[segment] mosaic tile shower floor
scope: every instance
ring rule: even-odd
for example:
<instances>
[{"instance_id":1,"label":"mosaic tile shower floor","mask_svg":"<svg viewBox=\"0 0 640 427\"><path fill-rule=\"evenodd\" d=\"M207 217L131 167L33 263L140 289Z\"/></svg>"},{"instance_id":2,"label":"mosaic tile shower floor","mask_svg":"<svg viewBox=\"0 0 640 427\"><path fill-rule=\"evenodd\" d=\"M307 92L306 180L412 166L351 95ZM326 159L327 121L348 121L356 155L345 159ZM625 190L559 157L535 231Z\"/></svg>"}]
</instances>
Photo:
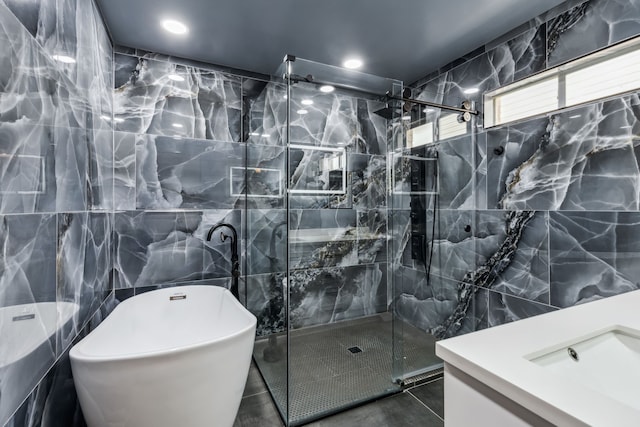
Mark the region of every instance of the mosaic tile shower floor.
<instances>
[{"instance_id":1,"label":"mosaic tile shower floor","mask_svg":"<svg viewBox=\"0 0 640 427\"><path fill-rule=\"evenodd\" d=\"M291 398L289 404L289 417L294 425L349 406L398 389L398 385L392 380L393 328L390 315L385 313L367 318L293 331L290 340L290 378ZM404 360L404 372L413 372L439 364L440 360L435 355L435 338L406 323L401 323L394 332L402 338L402 349ZM276 350L267 338L256 342L254 350L255 361L273 395L276 404L281 410L286 404L286 379L285 337L278 337L281 360L268 362L264 356Z\"/></svg>"}]
</instances>

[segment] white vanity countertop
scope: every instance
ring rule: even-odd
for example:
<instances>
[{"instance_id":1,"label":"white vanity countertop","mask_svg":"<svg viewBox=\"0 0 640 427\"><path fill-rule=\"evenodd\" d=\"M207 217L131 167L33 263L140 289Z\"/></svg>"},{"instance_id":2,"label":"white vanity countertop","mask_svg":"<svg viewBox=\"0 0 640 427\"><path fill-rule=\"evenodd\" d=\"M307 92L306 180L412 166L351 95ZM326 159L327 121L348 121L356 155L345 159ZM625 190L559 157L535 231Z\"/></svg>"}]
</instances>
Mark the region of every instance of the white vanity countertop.
<instances>
[{"instance_id":1,"label":"white vanity countertop","mask_svg":"<svg viewBox=\"0 0 640 427\"><path fill-rule=\"evenodd\" d=\"M597 387L591 388L553 374L525 357L546 350L570 345L596 332L618 325L640 330L640 290L534 317L438 342L436 346L436 354L446 362L504 395L519 404L556 425L569 426L640 426L640 411L598 392ZM640 366L628 366L622 368L640 370Z\"/></svg>"}]
</instances>

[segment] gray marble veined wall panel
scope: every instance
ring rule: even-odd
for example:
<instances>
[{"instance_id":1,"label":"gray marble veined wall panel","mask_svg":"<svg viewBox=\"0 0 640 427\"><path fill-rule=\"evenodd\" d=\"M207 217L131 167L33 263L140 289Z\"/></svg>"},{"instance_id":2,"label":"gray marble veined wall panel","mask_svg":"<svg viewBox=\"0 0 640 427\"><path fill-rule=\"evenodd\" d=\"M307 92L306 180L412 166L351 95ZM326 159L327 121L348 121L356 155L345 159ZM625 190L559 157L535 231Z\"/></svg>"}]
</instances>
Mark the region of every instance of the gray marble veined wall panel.
<instances>
[{"instance_id":1,"label":"gray marble veined wall panel","mask_svg":"<svg viewBox=\"0 0 640 427\"><path fill-rule=\"evenodd\" d=\"M285 146L286 138L287 108L286 98L287 94L286 86L273 82L269 82L259 94L248 100L249 105L246 122L247 124L247 141L255 144Z\"/></svg>"},{"instance_id":2,"label":"gray marble veined wall panel","mask_svg":"<svg viewBox=\"0 0 640 427\"><path fill-rule=\"evenodd\" d=\"M431 245L434 245L430 271L432 276L437 276L458 282L463 280L465 274L475 271L476 251L489 251L496 245L490 234L480 234L475 228L475 216L473 211L465 210L439 210L436 217L435 237L430 234L433 229L433 216L428 213L426 230L428 230L427 238L429 251ZM403 265L411 266L410 244L405 250ZM424 271L424 262L420 260L415 260L414 266Z\"/></svg>"},{"instance_id":3,"label":"gray marble veined wall panel","mask_svg":"<svg viewBox=\"0 0 640 427\"><path fill-rule=\"evenodd\" d=\"M286 290L286 273L276 273L257 275L251 275L247 277L247 308L257 317L257 326L256 335L260 337L274 333L281 332L286 330L286 305L284 297Z\"/></svg>"},{"instance_id":4,"label":"gray marble veined wall panel","mask_svg":"<svg viewBox=\"0 0 640 427\"><path fill-rule=\"evenodd\" d=\"M297 269L314 269L325 267L354 265L358 263L357 230L357 211L348 209L323 209L321 210L291 210L289 214L289 250L290 268Z\"/></svg>"},{"instance_id":5,"label":"gray marble veined wall panel","mask_svg":"<svg viewBox=\"0 0 640 427\"><path fill-rule=\"evenodd\" d=\"M136 143L137 135L125 132L114 132L113 139L113 145L114 149L113 156L113 167L112 171L113 177L113 208L116 210L136 210Z\"/></svg>"},{"instance_id":6,"label":"gray marble veined wall panel","mask_svg":"<svg viewBox=\"0 0 640 427\"><path fill-rule=\"evenodd\" d=\"M374 156L362 154L348 154L348 171L350 172L351 184L352 207L360 209L368 209L385 207L387 204L386 196L387 188L386 156Z\"/></svg>"},{"instance_id":7,"label":"gray marble veined wall panel","mask_svg":"<svg viewBox=\"0 0 640 427\"><path fill-rule=\"evenodd\" d=\"M26 116L42 125L68 126L109 130L112 105L112 62L110 41L100 16L93 2L77 0L53 0L31 3L10 0L6 0L0 7L4 8L0 22L9 35L7 47L12 46L15 52L9 56L21 58L21 67L10 68L2 73L3 78L9 78L12 89L26 90L26 99L33 99L29 107L24 98L8 113L3 108L2 121L11 120L12 116L21 117L23 112L32 112ZM53 60L55 56L65 56L75 60L65 62ZM20 30L13 23L8 24L9 19L22 23ZM10 60L2 52L0 57L5 57L7 66Z\"/></svg>"},{"instance_id":8,"label":"gray marble veined wall panel","mask_svg":"<svg viewBox=\"0 0 640 427\"><path fill-rule=\"evenodd\" d=\"M520 147L526 151L521 163L509 172L504 183L496 182L494 177L488 181L489 188L501 187L507 188L501 200L502 207L507 209L564 210L640 210L640 200L637 196L640 192L637 152L640 141L640 94L633 94L620 98L589 105L549 117L543 132L541 118L530 129L519 127L514 134L517 141L513 151L516 157ZM534 153L525 158L533 149L532 145L536 147Z\"/></svg>"},{"instance_id":9,"label":"gray marble veined wall panel","mask_svg":"<svg viewBox=\"0 0 640 427\"><path fill-rule=\"evenodd\" d=\"M530 300L549 304L549 281L548 212L536 212L534 216L528 221L521 230L521 234L515 242L516 248L511 259L503 257L500 262L500 266L493 271L495 275L490 282L490 288L496 291L513 295ZM483 265L495 254L502 243L507 239L508 222L509 218L504 211L476 211L476 235L482 236L482 242L477 245L477 265Z\"/></svg>"},{"instance_id":10,"label":"gray marble veined wall panel","mask_svg":"<svg viewBox=\"0 0 640 427\"><path fill-rule=\"evenodd\" d=\"M70 346L60 357L43 379L29 395L25 394L26 399L7 423L6 427L34 427L39 426L74 427L86 427L86 423L83 417L74 385L68 353ZM92 315L90 319L70 344L74 345L96 328L116 306L118 302L111 296Z\"/></svg>"},{"instance_id":11,"label":"gray marble veined wall panel","mask_svg":"<svg viewBox=\"0 0 640 427\"><path fill-rule=\"evenodd\" d=\"M58 330L58 355L66 350L68 346L103 302L111 289L112 241L112 213L101 213L83 212L77 213L58 214L58 245L57 302L73 302L79 306L79 310L68 323Z\"/></svg>"},{"instance_id":12,"label":"gray marble veined wall panel","mask_svg":"<svg viewBox=\"0 0 640 427\"><path fill-rule=\"evenodd\" d=\"M115 54L115 65L114 119L116 130L142 134L149 134L221 141L240 141L242 121L242 91L241 78L214 71L185 66L164 60L156 60L152 54L140 58L121 54Z\"/></svg>"},{"instance_id":13,"label":"gray marble veined wall panel","mask_svg":"<svg viewBox=\"0 0 640 427\"><path fill-rule=\"evenodd\" d=\"M389 236L387 232L388 226L388 213L386 209L372 209L370 210L362 210L357 212L357 243L358 263L363 264L378 262L386 262L388 258L387 253Z\"/></svg>"},{"instance_id":14,"label":"gray marble veined wall panel","mask_svg":"<svg viewBox=\"0 0 640 427\"><path fill-rule=\"evenodd\" d=\"M542 145L548 141L547 127L549 122L547 118L528 120L527 122L491 129L486 132L487 137L486 148L487 174L486 178L487 192L487 208L492 209L502 209L502 201L507 191L507 183L512 180L511 176L516 174L517 168L528 160L536 151Z\"/></svg>"},{"instance_id":15,"label":"gray marble veined wall panel","mask_svg":"<svg viewBox=\"0 0 640 427\"><path fill-rule=\"evenodd\" d=\"M285 189L286 184L285 171L285 165L286 157L284 148L280 146L264 145L249 142L246 146L247 165L246 176L246 181L238 180L242 185L243 181L245 186L244 191L238 191L239 194L247 194L246 201L248 209L264 209L268 208L279 209L284 208L286 194ZM234 190L237 184L234 181Z\"/></svg>"},{"instance_id":16,"label":"gray marble veined wall panel","mask_svg":"<svg viewBox=\"0 0 640 427\"><path fill-rule=\"evenodd\" d=\"M549 21L548 25L547 46L548 65L551 67L640 34L640 0L591 0L583 3Z\"/></svg>"},{"instance_id":17,"label":"gray marble veined wall panel","mask_svg":"<svg viewBox=\"0 0 640 427\"><path fill-rule=\"evenodd\" d=\"M174 212L150 211L120 212L115 214L115 225L116 253L114 262L115 288L126 288L148 286L166 283L174 283L221 277L230 277L230 247L228 242L221 243L217 232L210 242L206 242L206 234L211 226L221 222L231 223L238 231L238 240L242 241L241 211L227 210L211 210L209 211L178 211ZM239 251L243 251L240 244Z\"/></svg>"},{"instance_id":18,"label":"gray marble veined wall panel","mask_svg":"<svg viewBox=\"0 0 640 427\"><path fill-rule=\"evenodd\" d=\"M544 69L545 65L545 43L546 33L544 25L538 28L533 28L511 40L501 44L495 48L472 59L442 74L419 89L418 99L451 105L456 105L466 99L477 102L478 107L482 105L482 94ZM465 94L464 91L470 88L479 88L477 94ZM478 118L478 123L482 125L482 114Z\"/></svg>"},{"instance_id":19,"label":"gray marble veined wall panel","mask_svg":"<svg viewBox=\"0 0 640 427\"><path fill-rule=\"evenodd\" d=\"M1 178L0 191L0 212L5 213L62 212L68 211L99 210L109 209L112 204L113 195L112 151L113 143L112 132L108 130L96 130L68 127L35 126L23 120L13 122L0 122L0 174Z\"/></svg>"},{"instance_id":20,"label":"gray marble veined wall panel","mask_svg":"<svg viewBox=\"0 0 640 427\"><path fill-rule=\"evenodd\" d=\"M640 212L550 212L551 282L551 305L565 307L633 290L640 288L640 233Z\"/></svg>"},{"instance_id":21,"label":"gray marble veined wall panel","mask_svg":"<svg viewBox=\"0 0 640 427\"><path fill-rule=\"evenodd\" d=\"M115 208L114 182L115 176L114 172L115 168L114 159L114 135L112 130L104 130L99 130L89 131L88 134L93 138L88 141L89 156L89 162L88 169L90 184L88 191L88 198L89 210L111 211Z\"/></svg>"},{"instance_id":22,"label":"gray marble veined wall panel","mask_svg":"<svg viewBox=\"0 0 640 427\"><path fill-rule=\"evenodd\" d=\"M426 332L432 333L441 338L470 332L483 328L486 323L487 309L487 291L472 285L465 285L442 277L432 276L428 279L425 272L401 266L394 273L394 309L399 318ZM453 317L457 311L463 313L458 324L450 325L448 330L440 331L440 327ZM472 295L466 303L459 297L465 293Z\"/></svg>"},{"instance_id":23,"label":"gray marble veined wall panel","mask_svg":"<svg viewBox=\"0 0 640 427\"><path fill-rule=\"evenodd\" d=\"M518 320L546 313L557 310L557 308L544 304L538 303L525 299L518 298L508 295L496 292L489 292L489 300L488 323L488 327L496 326Z\"/></svg>"},{"instance_id":24,"label":"gray marble veined wall panel","mask_svg":"<svg viewBox=\"0 0 640 427\"><path fill-rule=\"evenodd\" d=\"M12 316L2 315L7 319L11 319L0 325L0 337L3 347L3 356L0 362L0 425L4 425L6 421L54 362L56 355L56 333L57 319L55 307L56 301L56 214L33 214L1 216L0 239L3 249L3 258L0 264L0 310L12 310ZM25 336L31 336L35 345L32 349L19 344L25 340ZM37 306L36 303L48 303L54 307Z\"/></svg>"},{"instance_id":25,"label":"gray marble veined wall panel","mask_svg":"<svg viewBox=\"0 0 640 427\"><path fill-rule=\"evenodd\" d=\"M428 235L428 256L432 257L428 278L422 261L410 259L410 246L405 247L403 264L414 268L401 267L403 274L396 278L397 291L401 292L398 302L403 319L442 338L474 330L462 328L469 314L469 307L477 303L478 293L482 290L497 291L549 304L549 257L546 212L469 211L455 210L441 210L436 218L435 236ZM444 293L454 293L456 297L437 297L435 301L423 302L436 289ZM445 301L450 303L439 309L441 316L421 312L432 305L439 305ZM409 272L418 276L420 280L414 283L403 276ZM432 217L427 217L427 230L431 230Z\"/></svg>"},{"instance_id":26,"label":"gray marble veined wall panel","mask_svg":"<svg viewBox=\"0 0 640 427\"><path fill-rule=\"evenodd\" d=\"M387 277L386 264L369 264L360 266L323 268L319 269L309 268L292 271L289 278L290 293L291 297L290 305L290 321L293 328L322 324L351 319L386 311L387 307Z\"/></svg>"},{"instance_id":27,"label":"gray marble veined wall panel","mask_svg":"<svg viewBox=\"0 0 640 427\"><path fill-rule=\"evenodd\" d=\"M476 137L475 156L476 171L475 176L475 208L483 210L489 209L488 202L488 191L489 191L487 182L488 170L488 137L487 132L479 132Z\"/></svg>"},{"instance_id":28,"label":"gray marble veined wall panel","mask_svg":"<svg viewBox=\"0 0 640 427\"><path fill-rule=\"evenodd\" d=\"M369 209L387 206L386 185L386 158L383 156L363 154L359 154L347 151L346 186L344 193L327 194L320 195L304 193L296 193L289 196L290 207L294 209L331 209L342 208ZM311 178L304 170L302 172L293 174L292 185L296 185ZM314 150L299 150L305 156L301 164L312 154Z\"/></svg>"},{"instance_id":29,"label":"gray marble veined wall panel","mask_svg":"<svg viewBox=\"0 0 640 427\"><path fill-rule=\"evenodd\" d=\"M340 146L348 147L351 151L370 154L385 154L387 150L387 120L373 112L386 107L383 102L358 98L337 92L327 94L319 91L316 85L292 86L290 107L291 111L291 127L290 132L292 144L306 144L335 147ZM276 85L268 93L264 102L271 107L265 115L263 126L250 129L252 133L260 134L281 135L286 121L286 111L287 101L284 97L285 92Z\"/></svg>"},{"instance_id":30,"label":"gray marble veined wall panel","mask_svg":"<svg viewBox=\"0 0 640 427\"><path fill-rule=\"evenodd\" d=\"M240 144L149 135L137 135L136 142L137 209L210 209L243 208L245 198L239 193L233 193L235 181L240 180L240 190L244 180L245 146ZM240 173L235 175L233 169Z\"/></svg>"},{"instance_id":31,"label":"gray marble veined wall panel","mask_svg":"<svg viewBox=\"0 0 640 427\"><path fill-rule=\"evenodd\" d=\"M81 0L45 0L34 2L3 0L0 4L0 182L0 213L4 214L0 233L4 248L0 271L0 307L28 304L20 309L30 317L20 321L22 337L44 335L33 351L2 361L0 368L0 426L4 424L35 386L42 387L38 382L76 337L81 329L96 312L111 290L111 212L114 206L112 109L113 71L111 42L94 2ZM26 417L18 415L8 425L40 425L61 423L61 408L45 407L47 401L30 399ZM19 324L12 322L0 327L0 343L11 342L12 326ZM68 303L74 303L77 310L68 321L62 321ZM67 397L65 390L57 396L58 402ZM38 303L52 304L54 310L48 310ZM66 383L72 387L69 375Z\"/></svg>"},{"instance_id":32,"label":"gray marble veined wall panel","mask_svg":"<svg viewBox=\"0 0 640 427\"><path fill-rule=\"evenodd\" d=\"M0 303L2 307L40 302L56 302L56 214L33 214L31 215L12 215L2 216L2 225L0 229L0 239L3 249L3 259L0 265Z\"/></svg>"},{"instance_id":33,"label":"gray marble veined wall panel","mask_svg":"<svg viewBox=\"0 0 640 427\"><path fill-rule=\"evenodd\" d=\"M248 268L247 275L253 275L267 273L286 272L286 256L287 234L286 211L283 209L267 209L263 210L251 209L247 211L248 218L246 235L248 248L248 255L247 264Z\"/></svg>"},{"instance_id":34,"label":"gray marble veined wall panel","mask_svg":"<svg viewBox=\"0 0 640 427\"><path fill-rule=\"evenodd\" d=\"M487 290L488 325L495 325L587 301L637 289L635 234L639 205L640 94L631 93L559 112L489 129L475 128L475 200L467 205L445 204L445 184L441 186L441 208L436 219L436 237L427 239L435 251L430 280L447 280L458 284L458 302L451 315L432 331L437 336L449 336L465 321L465 310L475 298L468 285ZM418 98L453 105L466 98L476 101L479 110L484 111L481 94L640 34L640 0L572 0L445 67L420 81ZM402 233L402 265L424 272L423 263L411 259L411 226L406 197L394 197L392 206L408 209L393 216L394 233ZM452 162L448 171L442 160L439 175L451 184L464 169ZM416 324L433 320L420 309L406 309L406 318ZM417 289L402 296L415 306L421 290ZM412 208L422 203L429 214L430 203L411 196ZM464 88L479 88L478 94L464 94ZM465 225L471 226L466 237L462 231ZM432 222L427 214L427 231ZM462 207L469 211L451 211Z\"/></svg>"},{"instance_id":35,"label":"gray marble veined wall panel","mask_svg":"<svg viewBox=\"0 0 640 427\"><path fill-rule=\"evenodd\" d=\"M459 138L455 138L440 142L431 148L434 153L429 153L428 157L432 158L437 156L438 166L438 179L439 183L438 194L438 201L440 209L468 209L473 208L474 204L473 195L473 176L475 168L474 149L471 136L467 135Z\"/></svg>"}]
</instances>

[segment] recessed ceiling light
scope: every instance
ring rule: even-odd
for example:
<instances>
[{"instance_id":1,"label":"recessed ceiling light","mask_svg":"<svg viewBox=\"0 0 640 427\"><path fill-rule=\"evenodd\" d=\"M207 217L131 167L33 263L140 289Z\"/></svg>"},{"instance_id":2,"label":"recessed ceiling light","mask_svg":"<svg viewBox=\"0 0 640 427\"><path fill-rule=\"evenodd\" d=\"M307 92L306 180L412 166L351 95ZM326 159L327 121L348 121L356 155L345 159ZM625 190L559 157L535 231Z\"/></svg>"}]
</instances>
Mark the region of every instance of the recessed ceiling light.
<instances>
[{"instance_id":1,"label":"recessed ceiling light","mask_svg":"<svg viewBox=\"0 0 640 427\"><path fill-rule=\"evenodd\" d=\"M177 74L169 74L168 77L169 79L174 81L181 82L185 80L185 78Z\"/></svg>"},{"instance_id":2,"label":"recessed ceiling light","mask_svg":"<svg viewBox=\"0 0 640 427\"><path fill-rule=\"evenodd\" d=\"M304 109L301 109L296 112L300 115L304 115L308 113L308 111Z\"/></svg>"},{"instance_id":3,"label":"recessed ceiling light","mask_svg":"<svg viewBox=\"0 0 640 427\"><path fill-rule=\"evenodd\" d=\"M426 108L423 110L425 113L429 113L435 111L433 108Z\"/></svg>"},{"instance_id":4,"label":"recessed ceiling light","mask_svg":"<svg viewBox=\"0 0 640 427\"><path fill-rule=\"evenodd\" d=\"M121 123L125 121L125 119L121 118L114 118L113 121L117 123Z\"/></svg>"},{"instance_id":5,"label":"recessed ceiling light","mask_svg":"<svg viewBox=\"0 0 640 427\"><path fill-rule=\"evenodd\" d=\"M167 31L174 34L185 34L189 31L186 25L176 20L171 19L161 20L162 27Z\"/></svg>"},{"instance_id":6,"label":"recessed ceiling light","mask_svg":"<svg viewBox=\"0 0 640 427\"><path fill-rule=\"evenodd\" d=\"M343 62L343 66L348 69L356 69L360 68L363 64L362 60L356 58L353 58L346 60Z\"/></svg>"},{"instance_id":7,"label":"recessed ceiling light","mask_svg":"<svg viewBox=\"0 0 640 427\"><path fill-rule=\"evenodd\" d=\"M334 91L335 89L333 86L329 85L324 85L320 87L320 91L324 93L330 93Z\"/></svg>"},{"instance_id":8,"label":"recessed ceiling light","mask_svg":"<svg viewBox=\"0 0 640 427\"><path fill-rule=\"evenodd\" d=\"M285 94L283 97L284 100L285 98L285 100L289 97Z\"/></svg>"},{"instance_id":9,"label":"recessed ceiling light","mask_svg":"<svg viewBox=\"0 0 640 427\"><path fill-rule=\"evenodd\" d=\"M260 136L260 133L256 132L252 132L248 135L253 136Z\"/></svg>"},{"instance_id":10,"label":"recessed ceiling light","mask_svg":"<svg viewBox=\"0 0 640 427\"><path fill-rule=\"evenodd\" d=\"M411 120L411 116L410 115L406 115L402 117L402 120L407 121Z\"/></svg>"},{"instance_id":11,"label":"recessed ceiling light","mask_svg":"<svg viewBox=\"0 0 640 427\"><path fill-rule=\"evenodd\" d=\"M270 134L265 133L261 135L261 136L265 138L270 137Z\"/></svg>"},{"instance_id":12,"label":"recessed ceiling light","mask_svg":"<svg viewBox=\"0 0 640 427\"><path fill-rule=\"evenodd\" d=\"M465 94L474 94L479 92L479 88L475 87L469 87L471 88L464 89L463 92Z\"/></svg>"},{"instance_id":13,"label":"recessed ceiling light","mask_svg":"<svg viewBox=\"0 0 640 427\"><path fill-rule=\"evenodd\" d=\"M65 55L53 55L52 58L57 61L68 64L71 64L76 63L76 60L73 58L69 56Z\"/></svg>"},{"instance_id":14,"label":"recessed ceiling light","mask_svg":"<svg viewBox=\"0 0 640 427\"><path fill-rule=\"evenodd\" d=\"M579 114L578 114L576 115L569 116L569 119L573 119L580 118L583 116Z\"/></svg>"},{"instance_id":15,"label":"recessed ceiling light","mask_svg":"<svg viewBox=\"0 0 640 427\"><path fill-rule=\"evenodd\" d=\"M112 121L111 120L111 118L105 115L101 115L103 116L100 116L100 118L108 122Z\"/></svg>"},{"instance_id":16,"label":"recessed ceiling light","mask_svg":"<svg viewBox=\"0 0 640 427\"><path fill-rule=\"evenodd\" d=\"M306 106L313 105L314 101L309 99L305 99L301 101L302 106L303 105L308 105Z\"/></svg>"},{"instance_id":17,"label":"recessed ceiling light","mask_svg":"<svg viewBox=\"0 0 640 427\"><path fill-rule=\"evenodd\" d=\"M178 123L173 123L172 126L176 128L183 128L184 126L182 124Z\"/></svg>"}]
</instances>

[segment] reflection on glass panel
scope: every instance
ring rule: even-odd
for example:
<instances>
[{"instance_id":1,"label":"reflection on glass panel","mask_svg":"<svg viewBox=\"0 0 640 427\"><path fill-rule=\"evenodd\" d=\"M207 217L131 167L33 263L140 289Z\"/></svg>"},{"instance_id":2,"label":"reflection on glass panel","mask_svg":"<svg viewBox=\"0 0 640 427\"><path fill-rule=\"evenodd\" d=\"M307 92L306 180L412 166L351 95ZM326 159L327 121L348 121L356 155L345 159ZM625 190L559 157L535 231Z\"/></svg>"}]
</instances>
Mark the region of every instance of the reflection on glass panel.
<instances>
[{"instance_id":1,"label":"reflection on glass panel","mask_svg":"<svg viewBox=\"0 0 640 427\"><path fill-rule=\"evenodd\" d=\"M281 186L282 176L282 171L278 169L247 167L246 169L241 167L230 167L230 188L231 196L246 196L252 198L277 198L283 195ZM245 170L247 182L261 182L261 186L253 185L249 186L250 190L247 195L247 188L245 180Z\"/></svg>"},{"instance_id":2,"label":"reflection on glass panel","mask_svg":"<svg viewBox=\"0 0 640 427\"><path fill-rule=\"evenodd\" d=\"M422 125L417 126L407 131L407 148L414 148L428 144L434 142L434 130L432 122L428 122Z\"/></svg>"},{"instance_id":3,"label":"reflection on glass panel","mask_svg":"<svg viewBox=\"0 0 640 427\"><path fill-rule=\"evenodd\" d=\"M439 140L443 140L449 138L466 134L467 130L467 123L463 121L464 122L459 122L458 119L459 114L449 114L441 116L438 122L439 136Z\"/></svg>"},{"instance_id":4,"label":"reflection on glass panel","mask_svg":"<svg viewBox=\"0 0 640 427\"><path fill-rule=\"evenodd\" d=\"M425 158L417 156L403 155L399 153L394 153L393 158L394 166L392 170L392 182L394 194L420 195L438 194L439 188L438 158Z\"/></svg>"},{"instance_id":5,"label":"reflection on glass panel","mask_svg":"<svg viewBox=\"0 0 640 427\"><path fill-rule=\"evenodd\" d=\"M0 170L4 171L2 175L7 176L18 177L21 179L3 179L0 184L0 194L38 194L46 192L45 183L45 166L44 157L33 155L22 155L0 154Z\"/></svg>"},{"instance_id":6,"label":"reflection on glass panel","mask_svg":"<svg viewBox=\"0 0 640 427\"><path fill-rule=\"evenodd\" d=\"M311 147L302 145L290 145L290 165L291 193L318 194L346 194L346 152L344 148Z\"/></svg>"}]
</instances>

